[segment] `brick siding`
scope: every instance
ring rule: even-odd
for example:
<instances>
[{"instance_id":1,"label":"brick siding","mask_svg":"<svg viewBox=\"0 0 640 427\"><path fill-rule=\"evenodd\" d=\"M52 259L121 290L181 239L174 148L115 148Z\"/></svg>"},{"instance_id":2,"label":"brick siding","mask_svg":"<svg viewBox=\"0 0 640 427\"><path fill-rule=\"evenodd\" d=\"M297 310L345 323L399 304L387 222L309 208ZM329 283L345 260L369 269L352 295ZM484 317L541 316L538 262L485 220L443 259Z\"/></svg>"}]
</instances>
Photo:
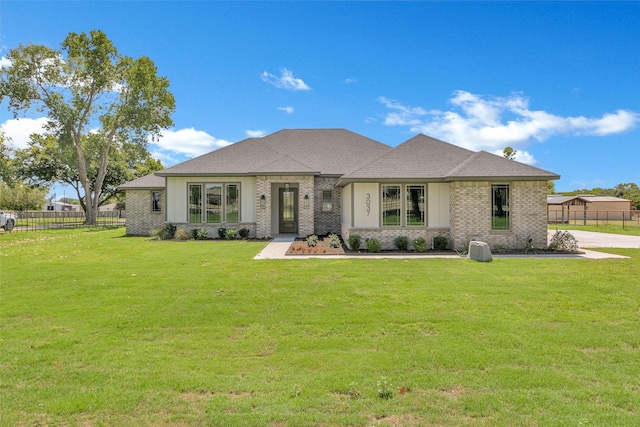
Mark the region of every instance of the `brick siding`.
<instances>
[{"instance_id":1,"label":"brick siding","mask_svg":"<svg viewBox=\"0 0 640 427\"><path fill-rule=\"evenodd\" d=\"M126 190L126 211L127 215L126 224L126 233L129 235L151 235L154 229L162 228L165 223L166 201L165 190ZM160 191L161 195L161 212L151 212L151 193L154 191Z\"/></svg>"}]
</instances>

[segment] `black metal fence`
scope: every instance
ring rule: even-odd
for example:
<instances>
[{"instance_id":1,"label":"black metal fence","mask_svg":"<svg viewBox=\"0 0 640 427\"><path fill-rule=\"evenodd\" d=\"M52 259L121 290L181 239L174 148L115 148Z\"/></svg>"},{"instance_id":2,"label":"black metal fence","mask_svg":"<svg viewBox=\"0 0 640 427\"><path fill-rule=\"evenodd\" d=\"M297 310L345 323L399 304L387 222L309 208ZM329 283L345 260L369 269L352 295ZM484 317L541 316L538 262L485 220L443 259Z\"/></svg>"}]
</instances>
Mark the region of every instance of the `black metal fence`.
<instances>
[{"instance_id":1,"label":"black metal fence","mask_svg":"<svg viewBox=\"0 0 640 427\"><path fill-rule=\"evenodd\" d=\"M584 225L598 226L601 225L618 225L624 227L636 227L640 226L640 211L636 210L626 210L628 211L587 210L577 209L572 211L552 210L548 210L548 223L553 224Z\"/></svg>"},{"instance_id":2,"label":"black metal fence","mask_svg":"<svg viewBox=\"0 0 640 427\"><path fill-rule=\"evenodd\" d=\"M85 224L85 213L82 211L15 211L9 212L5 211L5 213L11 213L17 218L11 232L23 232L48 229L73 228L120 226L124 226L126 222L124 211L99 211L96 225L89 225Z\"/></svg>"}]
</instances>

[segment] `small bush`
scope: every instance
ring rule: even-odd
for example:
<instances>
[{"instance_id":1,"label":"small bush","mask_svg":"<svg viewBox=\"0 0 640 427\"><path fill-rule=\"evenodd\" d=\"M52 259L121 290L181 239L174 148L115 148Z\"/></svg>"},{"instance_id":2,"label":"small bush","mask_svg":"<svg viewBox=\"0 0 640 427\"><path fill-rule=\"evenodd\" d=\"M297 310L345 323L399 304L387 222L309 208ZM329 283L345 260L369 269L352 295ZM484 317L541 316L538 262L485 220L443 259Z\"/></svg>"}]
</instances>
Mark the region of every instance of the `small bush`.
<instances>
[{"instance_id":1,"label":"small bush","mask_svg":"<svg viewBox=\"0 0 640 427\"><path fill-rule=\"evenodd\" d=\"M360 248L361 242L361 236L357 234L353 234L349 236L348 241L349 248L352 250L357 250Z\"/></svg>"},{"instance_id":2,"label":"small bush","mask_svg":"<svg viewBox=\"0 0 640 427\"><path fill-rule=\"evenodd\" d=\"M311 235L306 238L306 243L308 247L314 247L317 245L318 241L318 236L314 234L315 235Z\"/></svg>"},{"instance_id":3,"label":"small bush","mask_svg":"<svg viewBox=\"0 0 640 427\"><path fill-rule=\"evenodd\" d=\"M434 239L434 249L437 250L446 250L448 243L448 238L444 236L436 236Z\"/></svg>"},{"instance_id":4,"label":"small bush","mask_svg":"<svg viewBox=\"0 0 640 427\"><path fill-rule=\"evenodd\" d=\"M169 223L164 226L164 227L154 230L153 235L159 239L162 240L170 240L174 238L176 230L176 226L170 223Z\"/></svg>"},{"instance_id":5,"label":"small bush","mask_svg":"<svg viewBox=\"0 0 640 427\"><path fill-rule=\"evenodd\" d=\"M227 228L225 234L225 238L228 240L233 240L237 238L238 234L237 230L234 228Z\"/></svg>"},{"instance_id":6,"label":"small bush","mask_svg":"<svg viewBox=\"0 0 640 427\"><path fill-rule=\"evenodd\" d=\"M201 228L199 229L194 229L191 231L193 239L199 240L203 240L207 239L208 235L208 233L207 229Z\"/></svg>"},{"instance_id":7,"label":"small bush","mask_svg":"<svg viewBox=\"0 0 640 427\"><path fill-rule=\"evenodd\" d=\"M243 239L247 239L249 235L249 230L246 228L241 228L238 232L239 236Z\"/></svg>"},{"instance_id":8,"label":"small bush","mask_svg":"<svg viewBox=\"0 0 640 427\"><path fill-rule=\"evenodd\" d=\"M401 251L407 251L409 247L409 240L407 236L399 236L394 239L394 244L397 249Z\"/></svg>"},{"instance_id":9,"label":"small bush","mask_svg":"<svg viewBox=\"0 0 640 427\"><path fill-rule=\"evenodd\" d=\"M338 235L334 234L331 234L328 236L329 240L329 246L333 248L337 248L341 247L341 239Z\"/></svg>"},{"instance_id":10,"label":"small bush","mask_svg":"<svg viewBox=\"0 0 640 427\"><path fill-rule=\"evenodd\" d=\"M572 234L567 231L560 231L558 230L551 239L548 248L550 251L561 252L576 252L579 248L577 242L575 238Z\"/></svg>"},{"instance_id":11,"label":"small bush","mask_svg":"<svg viewBox=\"0 0 640 427\"><path fill-rule=\"evenodd\" d=\"M427 251L427 244L425 239L421 237L420 237L413 240L412 245L416 252L423 253Z\"/></svg>"},{"instance_id":12,"label":"small bush","mask_svg":"<svg viewBox=\"0 0 640 427\"><path fill-rule=\"evenodd\" d=\"M381 251L381 243L378 239L372 238L368 238L365 242L367 249L370 253L377 253Z\"/></svg>"},{"instance_id":13,"label":"small bush","mask_svg":"<svg viewBox=\"0 0 640 427\"><path fill-rule=\"evenodd\" d=\"M220 239L225 239L226 237L226 235L227 229L223 227L219 227L217 230L218 235Z\"/></svg>"},{"instance_id":14,"label":"small bush","mask_svg":"<svg viewBox=\"0 0 640 427\"><path fill-rule=\"evenodd\" d=\"M178 228L176 231L174 236L176 240L184 241L193 239L193 234L189 230L182 228Z\"/></svg>"}]
</instances>

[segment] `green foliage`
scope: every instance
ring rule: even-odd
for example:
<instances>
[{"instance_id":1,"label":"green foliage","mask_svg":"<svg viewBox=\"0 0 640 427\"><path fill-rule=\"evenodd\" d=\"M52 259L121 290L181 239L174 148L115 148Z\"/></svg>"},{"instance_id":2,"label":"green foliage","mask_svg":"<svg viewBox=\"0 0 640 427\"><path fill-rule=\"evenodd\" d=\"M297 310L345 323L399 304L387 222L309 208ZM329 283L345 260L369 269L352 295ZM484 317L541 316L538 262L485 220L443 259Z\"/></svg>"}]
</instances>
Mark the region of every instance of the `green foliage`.
<instances>
[{"instance_id":1,"label":"green foliage","mask_svg":"<svg viewBox=\"0 0 640 427\"><path fill-rule=\"evenodd\" d=\"M361 244L361 236L357 234L351 234L348 239L348 244L350 249L353 250L357 250L360 248Z\"/></svg>"},{"instance_id":2,"label":"green foliage","mask_svg":"<svg viewBox=\"0 0 640 427\"><path fill-rule=\"evenodd\" d=\"M367 249L370 253L378 253L380 252L382 247L381 243L378 239L374 238L367 238L365 242L365 245Z\"/></svg>"},{"instance_id":3,"label":"green foliage","mask_svg":"<svg viewBox=\"0 0 640 427\"><path fill-rule=\"evenodd\" d=\"M46 196L48 192L48 189L39 187L32 187L23 183L14 183L13 187L9 187L5 182L0 181L0 208L8 210L22 211L29 210L41 210L46 203Z\"/></svg>"},{"instance_id":4,"label":"green foliage","mask_svg":"<svg viewBox=\"0 0 640 427\"><path fill-rule=\"evenodd\" d=\"M0 69L0 93L9 100L8 107L15 116L32 108L47 114L50 137L54 139L52 150L60 155L49 160L34 153L24 153L32 160L27 169L39 172L34 177L45 182L57 181L74 182L86 213L87 224L96 223L99 205L112 196L113 188L125 181L128 170L124 167L128 161L144 159L148 140L159 137L162 130L173 125L171 115L175 109L175 101L168 89L169 81L164 77L157 76L157 69L149 58L143 57L136 59L120 55L115 47L102 31L94 30L89 33L70 33L61 44L60 51L32 43L9 50L6 58L11 64Z\"/></svg>"},{"instance_id":5,"label":"green foliage","mask_svg":"<svg viewBox=\"0 0 640 427\"><path fill-rule=\"evenodd\" d=\"M388 380L387 378L383 376L377 382L377 388L378 396L379 398L387 400L392 398L393 396L393 387L388 384Z\"/></svg>"},{"instance_id":6,"label":"green foliage","mask_svg":"<svg viewBox=\"0 0 640 427\"><path fill-rule=\"evenodd\" d=\"M447 247L449 242L448 243L448 238L444 236L438 236L434 237L434 249L437 250L446 250Z\"/></svg>"},{"instance_id":7,"label":"green foliage","mask_svg":"<svg viewBox=\"0 0 640 427\"><path fill-rule=\"evenodd\" d=\"M198 240L206 240L208 236L208 232L206 228L201 228L199 229L194 229L191 231L193 239Z\"/></svg>"},{"instance_id":8,"label":"green foliage","mask_svg":"<svg viewBox=\"0 0 640 427\"><path fill-rule=\"evenodd\" d=\"M510 160L515 160L517 154L517 150L513 149L512 147L508 146L503 151L503 157Z\"/></svg>"},{"instance_id":9,"label":"green foliage","mask_svg":"<svg viewBox=\"0 0 640 427\"><path fill-rule=\"evenodd\" d=\"M397 249L401 251L407 251L409 247L409 240L407 236L399 236L394 239L394 244Z\"/></svg>"},{"instance_id":10,"label":"green foliage","mask_svg":"<svg viewBox=\"0 0 640 427\"><path fill-rule=\"evenodd\" d=\"M249 229L242 227L244 228L239 229L238 232L239 236L243 239L247 239L248 238L250 233Z\"/></svg>"},{"instance_id":11,"label":"green foliage","mask_svg":"<svg viewBox=\"0 0 640 427\"><path fill-rule=\"evenodd\" d=\"M605 189L599 187L591 189L582 189L569 192L564 192L561 194L567 196L571 195L590 194L597 196L609 196L618 197L630 200L632 203L631 210L640 210L640 187L635 183L622 183L617 185L613 188Z\"/></svg>"},{"instance_id":12,"label":"green foliage","mask_svg":"<svg viewBox=\"0 0 640 427\"><path fill-rule=\"evenodd\" d=\"M413 240L412 245L416 252L422 253L426 252L428 248L427 243L425 239L421 237L420 237Z\"/></svg>"},{"instance_id":13,"label":"green foliage","mask_svg":"<svg viewBox=\"0 0 640 427\"><path fill-rule=\"evenodd\" d=\"M602 260L498 258L489 266L457 259L365 259L253 260L267 242L246 241L164 242L125 235L124 230L61 230L0 235L2 291L2 426L66 425L327 426L397 425L402 426L572 426L637 426L637 385L639 376L638 311L640 249L608 250L631 258ZM385 377L393 399L381 399L377 382ZM407 386L405 394L398 394L399 383Z\"/></svg>"},{"instance_id":14,"label":"green foliage","mask_svg":"<svg viewBox=\"0 0 640 427\"><path fill-rule=\"evenodd\" d=\"M328 239L329 237L329 246L333 248L337 248L341 247L342 244L341 239L338 235L334 234L329 234Z\"/></svg>"},{"instance_id":15,"label":"green foliage","mask_svg":"<svg viewBox=\"0 0 640 427\"><path fill-rule=\"evenodd\" d=\"M317 245L318 241L318 236L314 234L315 235L311 235L306 238L306 243L308 247L314 247Z\"/></svg>"},{"instance_id":16,"label":"green foliage","mask_svg":"<svg viewBox=\"0 0 640 427\"><path fill-rule=\"evenodd\" d=\"M220 239L226 239L227 228L223 227L219 227L217 230L218 236Z\"/></svg>"},{"instance_id":17,"label":"green foliage","mask_svg":"<svg viewBox=\"0 0 640 427\"><path fill-rule=\"evenodd\" d=\"M152 236L156 237L160 240L169 240L174 239L177 228L174 224L168 222L165 226L155 230L152 232Z\"/></svg>"},{"instance_id":18,"label":"green foliage","mask_svg":"<svg viewBox=\"0 0 640 427\"><path fill-rule=\"evenodd\" d=\"M237 238L238 234L238 231L234 228L227 228L225 234L225 239L229 240L233 240Z\"/></svg>"}]
</instances>

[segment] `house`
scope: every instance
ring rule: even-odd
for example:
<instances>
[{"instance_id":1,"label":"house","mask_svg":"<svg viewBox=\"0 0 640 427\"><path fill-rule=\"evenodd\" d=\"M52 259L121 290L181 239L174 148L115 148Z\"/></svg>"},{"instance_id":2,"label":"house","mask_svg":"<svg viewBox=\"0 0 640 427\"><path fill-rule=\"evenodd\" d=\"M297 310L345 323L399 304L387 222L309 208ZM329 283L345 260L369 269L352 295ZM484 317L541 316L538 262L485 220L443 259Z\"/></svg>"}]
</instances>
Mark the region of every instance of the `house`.
<instances>
[{"instance_id":1,"label":"house","mask_svg":"<svg viewBox=\"0 0 640 427\"><path fill-rule=\"evenodd\" d=\"M606 221L611 220L630 220L632 216L632 201L630 200L611 196L597 196L590 194L581 194L572 196L552 195L547 196L548 214L548 218L549 222L565 223L571 221L581 221L585 222L589 220Z\"/></svg>"},{"instance_id":2,"label":"house","mask_svg":"<svg viewBox=\"0 0 640 427\"><path fill-rule=\"evenodd\" d=\"M48 212L79 212L81 206L62 202L55 202L50 200L45 206L44 210Z\"/></svg>"},{"instance_id":3,"label":"house","mask_svg":"<svg viewBox=\"0 0 640 427\"><path fill-rule=\"evenodd\" d=\"M145 235L167 223L190 229L206 228L210 235L217 235L217 228L247 228L252 236L263 238L289 233L301 236L313 234L339 233L345 241L352 234L380 240L384 248L392 248L395 237L406 236L411 240L422 236L430 243L435 235L448 237L451 248L464 249L472 239L485 241L493 247L520 248L528 238L539 248L547 245L546 189L548 180L558 179L559 175L482 151L475 152L423 135L417 135L395 148L344 129L295 129L281 131L259 138L250 138L122 185L119 189L126 190L127 233Z\"/></svg>"}]
</instances>

